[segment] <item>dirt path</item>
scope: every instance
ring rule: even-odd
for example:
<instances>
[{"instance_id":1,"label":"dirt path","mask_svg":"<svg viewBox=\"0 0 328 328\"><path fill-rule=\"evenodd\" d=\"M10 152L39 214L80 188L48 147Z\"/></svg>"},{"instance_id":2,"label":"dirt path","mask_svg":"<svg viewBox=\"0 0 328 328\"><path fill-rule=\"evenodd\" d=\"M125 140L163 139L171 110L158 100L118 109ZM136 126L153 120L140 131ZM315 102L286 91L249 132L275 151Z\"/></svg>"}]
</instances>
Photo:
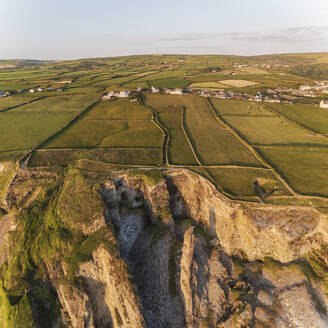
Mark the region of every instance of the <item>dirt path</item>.
<instances>
[{"instance_id":1,"label":"dirt path","mask_svg":"<svg viewBox=\"0 0 328 328\"><path fill-rule=\"evenodd\" d=\"M152 118L152 122L161 130L163 134L162 153L162 160L161 165L164 166L169 166L168 157L168 151L169 137L169 133L167 129L160 123L158 118L158 114L156 110L150 106L146 105L143 101L139 101L140 105L152 112L153 117Z\"/></svg>"}]
</instances>

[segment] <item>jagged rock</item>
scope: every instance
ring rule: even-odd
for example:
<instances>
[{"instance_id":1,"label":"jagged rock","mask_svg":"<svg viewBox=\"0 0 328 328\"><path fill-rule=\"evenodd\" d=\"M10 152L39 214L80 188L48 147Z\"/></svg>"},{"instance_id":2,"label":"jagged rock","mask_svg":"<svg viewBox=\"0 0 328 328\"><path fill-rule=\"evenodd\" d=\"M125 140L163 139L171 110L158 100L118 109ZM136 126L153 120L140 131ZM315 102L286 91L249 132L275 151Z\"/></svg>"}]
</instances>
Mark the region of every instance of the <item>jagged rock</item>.
<instances>
[{"instance_id":1,"label":"jagged rock","mask_svg":"<svg viewBox=\"0 0 328 328\"><path fill-rule=\"evenodd\" d=\"M292 207L241 203L229 200L217 191L211 183L202 177L186 170L167 170L158 180L149 182L146 169L135 172L114 172L102 175L79 176L76 171L69 171L51 208L45 210L45 216L54 213L65 229L78 232L81 237L82 256L73 267L65 256L73 253L75 244L64 250L69 254L55 254L50 258L44 258L45 268L42 273L56 292L61 308L61 320L65 327L81 328L116 327L174 328L235 327L328 327L327 308L328 302L323 281L308 270L309 264L303 257L328 241L328 217L308 207ZM8 187L7 197L13 224L17 225L14 218L23 206L28 206L46 190L45 181L54 181L56 173L20 171ZM88 250L90 238L97 245L87 257L82 251ZM50 246L53 236L49 235Z\"/></svg>"}]
</instances>

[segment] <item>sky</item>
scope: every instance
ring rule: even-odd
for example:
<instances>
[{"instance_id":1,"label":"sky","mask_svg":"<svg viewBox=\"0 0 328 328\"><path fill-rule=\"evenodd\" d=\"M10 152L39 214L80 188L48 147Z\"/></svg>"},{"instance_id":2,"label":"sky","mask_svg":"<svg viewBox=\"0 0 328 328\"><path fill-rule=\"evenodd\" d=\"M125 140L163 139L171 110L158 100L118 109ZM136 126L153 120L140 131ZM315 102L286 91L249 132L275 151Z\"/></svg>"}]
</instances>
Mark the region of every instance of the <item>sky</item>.
<instances>
[{"instance_id":1,"label":"sky","mask_svg":"<svg viewBox=\"0 0 328 328\"><path fill-rule=\"evenodd\" d=\"M59 60L94 57L104 57L140 54L224 54L249 55L300 52L328 52L328 0L168 0L164 1L146 0L54 0L0 0L0 59L46 59Z\"/></svg>"}]
</instances>

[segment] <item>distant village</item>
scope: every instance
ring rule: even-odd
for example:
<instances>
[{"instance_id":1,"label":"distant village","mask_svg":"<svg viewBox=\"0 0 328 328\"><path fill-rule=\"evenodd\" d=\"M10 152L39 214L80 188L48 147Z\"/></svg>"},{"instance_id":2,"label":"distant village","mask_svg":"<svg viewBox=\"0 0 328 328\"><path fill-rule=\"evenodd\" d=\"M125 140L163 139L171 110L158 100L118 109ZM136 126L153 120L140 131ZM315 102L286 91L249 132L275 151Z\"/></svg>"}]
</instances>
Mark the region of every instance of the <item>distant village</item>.
<instances>
[{"instance_id":1,"label":"distant village","mask_svg":"<svg viewBox=\"0 0 328 328\"><path fill-rule=\"evenodd\" d=\"M126 98L131 97L132 94L136 92L146 92L154 94L158 93L176 95L185 95L192 94L204 97L210 97L229 100L230 99L241 100L245 100L253 102L260 102L293 104L295 100L301 97L317 97L313 90L319 91L328 90L328 81L321 82L316 82L316 85L312 86L302 86L298 89L296 89L281 87L274 89L268 89L265 91L260 91L253 95L246 93L227 91L216 89L212 89L180 88L165 88L161 89L152 85L151 89L138 87L135 91L122 90L120 91L111 91L104 95L102 99L110 99L115 97L120 98ZM319 105L322 108L328 109L328 100L322 100Z\"/></svg>"},{"instance_id":2,"label":"distant village","mask_svg":"<svg viewBox=\"0 0 328 328\"><path fill-rule=\"evenodd\" d=\"M153 86L150 88L142 88L140 87L133 91L124 90L118 91L109 91L105 96L104 94L103 99L109 99L114 97L121 98L129 98L133 93L138 92L159 93L175 95L180 95L193 94L204 97L210 97L222 99L226 99L245 100L255 102L282 103L292 104L298 99L305 97L315 98L318 97L322 98L323 95L328 94L328 81L314 81L314 85L301 85L298 89L283 87L274 88L263 91L258 91L255 95L234 91L221 89L189 88L160 88ZM23 89L11 92L0 90L0 97L7 97L16 94L21 94L26 92L30 93L51 92L60 92L65 91L65 88L47 88L37 87L39 88ZM320 108L328 109L328 100L323 100L319 103ZM241 68L248 65L235 64L235 68ZM64 81L67 83L72 81Z\"/></svg>"}]
</instances>

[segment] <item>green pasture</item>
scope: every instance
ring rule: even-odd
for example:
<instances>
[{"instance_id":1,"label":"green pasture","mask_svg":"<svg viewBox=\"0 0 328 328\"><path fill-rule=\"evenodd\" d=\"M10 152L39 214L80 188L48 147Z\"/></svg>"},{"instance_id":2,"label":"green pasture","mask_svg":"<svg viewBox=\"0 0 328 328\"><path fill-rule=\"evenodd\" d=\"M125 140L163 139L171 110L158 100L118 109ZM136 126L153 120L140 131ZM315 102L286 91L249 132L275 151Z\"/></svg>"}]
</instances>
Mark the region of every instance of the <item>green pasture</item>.
<instances>
[{"instance_id":1,"label":"green pasture","mask_svg":"<svg viewBox=\"0 0 328 328\"><path fill-rule=\"evenodd\" d=\"M181 78L166 78L168 79L151 80L150 83L151 86L155 86L159 88L182 88L186 87L189 83L189 82Z\"/></svg>"},{"instance_id":2,"label":"green pasture","mask_svg":"<svg viewBox=\"0 0 328 328\"><path fill-rule=\"evenodd\" d=\"M100 97L95 94L91 94L89 95L62 96L54 96L48 97L12 110L12 112L22 113L33 112L51 113L70 112L80 112L84 110L97 100Z\"/></svg>"},{"instance_id":3,"label":"green pasture","mask_svg":"<svg viewBox=\"0 0 328 328\"><path fill-rule=\"evenodd\" d=\"M8 108L17 106L21 104L23 104L34 99L36 99L36 97L17 96L11 96L7 97L4 97L0 98L0 111Z\"/></svg>"},{"instance_id":4,"label":"green pasture","mask_svg":"<svg viewBox=\"0 0 328 328\"><path fill-rule=\"evenodd\" d=\"M313 133L294 123L282 118L277 117L245 116L223 116L224 120L231 126L251 144L256 145L303 145L320 145L328 147L328 138Z\"/></svg>"},{"instance_id":5,"label":"green pasture","mask_svg":"<svg viewBox=\"0 0 328 328\"><path fill-rule=\"evenodd\" d=\"M135 121L99 120L79 120L47 143L43 148L73 148L77 149L82 148L113 147L129 147L133 148L138 147L161 147L162 141L162 134L159 128L154 125L151 121Z\"/></svg>"},{"instance_id":6,"label":"green pasture","mask_svg":"<svg viewBox=\"0 0 328 328\"><path fill-rule=\"evenodd\" d=\"M19 150L31 149L73 119L74 114L69 112L53 113L27 112L19 113L10 111L8 112L0 113L0 151Z\"/></svg>"},{"instance_id":7,"label":"green pasture","mask_svg":"<svg viewBox=\"0 0 328 328\"><path fill-rule=\"evenodd\" d=\"M328 148L310 147L257 147L262 156L274 167L275 167L297 192L304 194L324 196L328 197L328 173Z\"/></svg>"},{"instance_id":8,"label":"green pasture","mask_svg":"<svg viewBox=\"0 0 328 328\"><path fill-rule=\"evenodd\" d=\"M271 113L263 106L265 105L257 103L252 102L236 100L224 100L213 98L210 99L215 107L217 113L221 116L227 116L229 115L234 116L238 115L243 116L275 116Z\"/></svg>"},{"instance_id":9,"label":"green pasture","mask_svg":"<svg viewBox=\"0 0 328 328\"><path fill-rule=\"evenodd\" d=\"M289 193L281 182L277 179L273 173L267 170L260 169L242 168L206 168L207 171L219 189L223 191L227 194L236 197L255 196L254 191L254 182L257 180L262 187L268 192L272 191L275 187L278 190L272 194L275 196L282 195L289 195Z\"/></svg>"},{"instance_id":10,"label":"green pasture","mask_svg":"<svg viewBox=\"0 0 328 328\"><path fill-rule=\"evenodd\" d=\"M195 151L204 165L227 164L258 166L260 165L248 149L224 126L216 119L209 105L207 99L194 96L155 95L147 96L147 101L149 105L154 107L181 106L185 106L185 115L184 122L187 133L193 145Z\"/></svg>"},{"instance_id":11,"label":"green pasture","mask_svg":"<svg viewBox=\"0 0 328 328\"><path fill-rule=\"evenodd\" d=\"M301 125L319 133L328 134L328 110L320 109L319 106L298 104L296 105L274 104L271 104L267 106L280 114L285 116L291 120Z\"/></svg>"},{"instance_id":12,"label":"green pasture","mask_svg":"<svg viewBox=\"0 0 328 328\"><path fill-rule=\"evenodd\" d=\"M159 114L159 120L164 127L168 130L169 134L168 155L169 163L171 164L198 165L196 159L188 142L187 137L183 131L182 120L182 110L181 106L178 107L172 106L165 108L154 108Z\"/></svg>"},{"instance_id":13,"label":"green pasture","mask_svg":"<svg viewBox=\"0 0 328 328\"><path fill-rule=\"evenodd\" d=\"M104 149L91 149L69 150L62 150L58 149L54 150L38 150L34 152L29 162L29 167L48 166L66 166L74 161L82 159L86 159L108 163L130 165L159 165L162 160L161 149L151 148L137 148L133 149L127 148L122 149L116 148L108 148Z\"/></svg>"},{"instance_id":14,"label":"green pasture","mask_svg":"<svg viewBox=\"0 0 328 328\"><path fill-rule=\"evenodd\" d=\"M152 116L151 112L145 108L141 106L136 102L131 102L126 99L118 99L114 101L112 100L103 100L89 111L87 115L84 116L84 119L92 120L105 120L109 119L114 120L151 120Z\"/></svg>"}]
</instances>

